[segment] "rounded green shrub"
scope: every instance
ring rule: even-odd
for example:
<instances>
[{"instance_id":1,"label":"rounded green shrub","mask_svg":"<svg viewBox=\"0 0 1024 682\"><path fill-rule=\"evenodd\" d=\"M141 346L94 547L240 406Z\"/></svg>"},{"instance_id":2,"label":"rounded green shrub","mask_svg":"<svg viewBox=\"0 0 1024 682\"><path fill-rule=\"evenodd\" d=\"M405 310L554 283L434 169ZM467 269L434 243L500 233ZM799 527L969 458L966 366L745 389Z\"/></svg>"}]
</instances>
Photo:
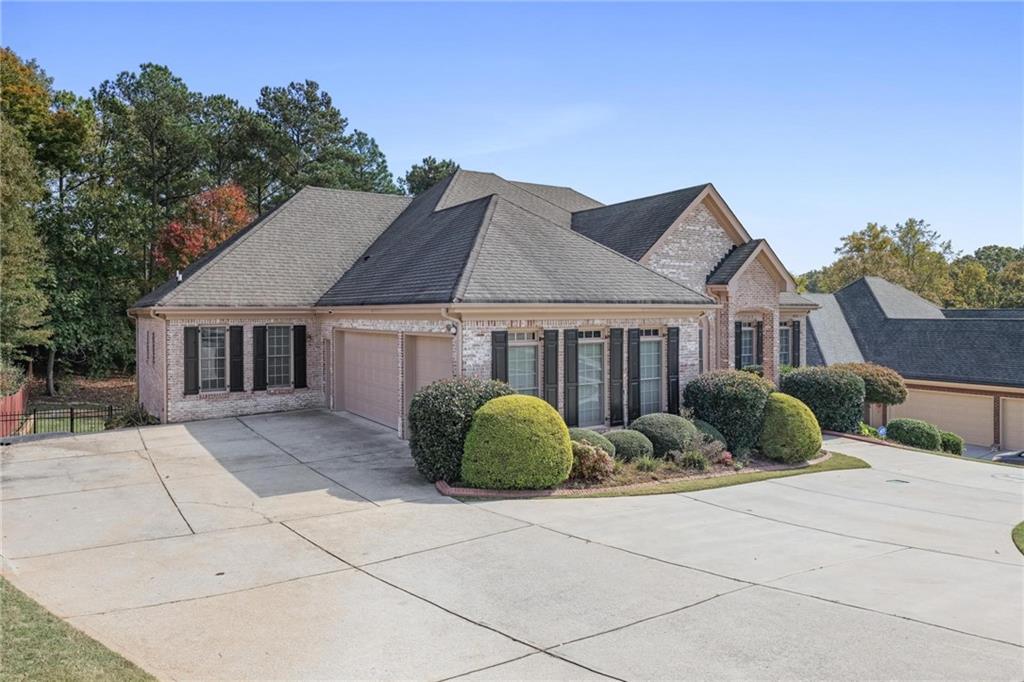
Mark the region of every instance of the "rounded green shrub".
<instances>
[{"instance_id":1,"label":"rounded green shrub","mask_svg":"<svg viewBox=\"0 0 1024 682\"><path fill-rule=\"evenodd\" d=\"M666 413L651 413L632 421L629 425L629 429L642 433L651 441L654 456L663 458L671 451L686 451L699 442L700 435L697 429L691 421L680 416Z\"/></svg>"},{"instance_id":2,"label":"rounded green shrub","mask_svg":"<svg viewBox=\"0 0 1024 682\"><path fill-rule=\"evenodd\" d=\"M514 393L506 383L495 381L483 381L475 378L461 377L440 380L423 387L413 395L408 414L410 451L420 473L432 483L439 480L454 481L459 477L465 439L471 425L474 413L491 399Z\"/></svg>"},{"instance_id":3,"label":"rounded green shrub","mask_svg":"<svg viewBox=\"0 0 1024 682\"><path fill-rule=\"evenodd\" d=\"M764 423L759 442L762 453L771 459L787 463L800 463L809 460L821 450L822 442L821 430L813 412L801 401L789 395L776 392L770 395L765 408Z\"/></svg>"},{"instance_id":4,"label":"rounded green shrub","mask_svg":"<svg viewBox=\"0 0 1024 682\"><path fill-rule=\"evenodd\" d=\"M570 480L588 483L599 483L607 481L612 477L614 470L614 460L606 451L586 441L580 441L572 440L573 462L569 477Z\"/></svg>"},{"instance_id":5,"label":"rounded green shrub","mask_svg":"<svg viewBox=\"0 0 1024 682\"><path fill-rule=\"evenodd\" d=\"M832 367L806 367L793 370L780 378L780 391L796 398L805 404L814 414L821 428L834 431L853 433L858 431L862 415L865 391L864 380L849 370Z\"/></svg>"},{"instance_id":6,"label":"rounded green shrub","mask_svg":"<svg viewBox=\"0 0 1024 682\"><path fill-rule=\"evenodd\" d=\"M615 457L616 451L615 445L604 436L592 430L583 428L575 428L569 428L570 437L572 441L585 441L603 450L611 457Z\"/></svg>"},{"instance_id":7,"label":"rounded green shrub","mask_svg":"<svg viewBox=\"0 0 1024 682\"><path fill-rule=\"evenodd\" d=\"M875 403L891 405L901 404L907 399L907 390L903 377L895 371L887 367L872 363L841 363L830 366L834 368L846 369L858 375L865 382L865 401L869 403Z\"/></svg>"},{"instance_id":8,"label":"rounded green shrub","mask_svg":"<svg viewBox=\"0 0 1024 682\"><path fill-rule=\"evenodd\" d=\"M704 437L705 441L712 442L716 441L722 444L724 448L727 441L725 437L712 425L700 419L693 419L693 424Z\"/></svg>"},{"instance_id":9,"label":"rounded green shrub","mask_svg":"<svg viewBox=\"0 0 1024 682\"><path fill-rule=\"evenodd\" d=\"M735 452L742 452L750 449L756 444L761 428L765 403L773 389L770 382L752 373L734 370L721 370L704 374L689 382L684 389L684 404L691 409L695 418L711 424L724 436L726 445Z\"/></svg>"},{"instance_id":10,"label":"rounded green shrub","mask_svg":"<svg viewBox=\"0 0 1024 682\"><path fill-rule=\"evenodd\" d=\"M566 481L573 463L572 448L567 427L557 411L545 401L533 396L521 395L509 395L491 400L477 410L466 438L461 468L461 479L473 487L500 489L529 489L548 488Z\"/></svg>"},{"instance_id":11,"label":"rounded green shrub","mask_svg":"<svg viewBox=\"0 0 1024 682\"><path fill-rule=\"evenodd\" d=\"M617 459L628 462L643 457L652 457L654 451L653 444L645 435L637 431L626 429L609 432L606 437L615 447Z\"/></svg>"},{"instance_id":12,"label":"rounded green shrub","mask_svg":"<svg viewBox=\"0 0 1024 682\"><path fill-rule=\"evenodd\" d=\"M907 418L898 418L890 421L886 427L886 438L908 446L935 451L940 450L942 442L941 432L933 425L920 420Z\"/></svg>"},{"instance_id":13,"label":"rounded green shrub","mask_svg":"<svg viewBox=\"0 0 1024 682\"><path fill-rule=\"evenodd\" d=\"M940 436L941 441L940 445L943 452L962 456L965 442L963 438L956 434L951 432L941 431Z\"/></svg>"}]
</instances>

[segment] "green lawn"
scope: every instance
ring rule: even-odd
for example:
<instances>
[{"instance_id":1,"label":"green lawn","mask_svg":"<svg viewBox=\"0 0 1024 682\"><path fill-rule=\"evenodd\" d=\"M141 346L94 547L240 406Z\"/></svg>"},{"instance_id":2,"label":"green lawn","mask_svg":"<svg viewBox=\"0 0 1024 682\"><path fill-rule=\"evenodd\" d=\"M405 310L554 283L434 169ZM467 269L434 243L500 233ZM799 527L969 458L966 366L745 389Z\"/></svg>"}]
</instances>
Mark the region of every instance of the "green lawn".
<instances>
[{"instance_id":1,"label":"green lawn","mask_svg":"<svg viewBox=\"0 0 1024 682\"><path fill-rule=\"evenodd\" d=\"M1024 555L1024 522L1022 522L1015 527L1014 527L1011 534L1014 543L1020 552Z\"/></svg>"},{"instance_id":2,"label":"green lawn","mask_svg":"<svg viewBox=\"0 0 1024 682\"><path fill-rule=\"evenodd\" d=\"M150 680L155 679L136 666L50 613L14 587L4 579L0 577L0 678L3 682L19 680L133 680Z\"/></svg>"},{"instance_id":3,"label":"green lawn","mask_svg":"<svg viewBox=\"0 0 1024 682\"><path fill-rule=\"evenodd\" d=\"M27 433L45 433L68 432L72 431L68 410L71 405L36 403L28 408L28 412L35 410L36 415L34 427L30 427ZM106 407L101 405L83 404L73 405L76 412L74 429L74 433L93 433L105 430L106 414Z\"/></svg>"},{"instance_id":4,"label":"green lawn","mask_svg":"<svg viewBox=\"0 0 1024 682\"><path fill-rule=\"evenodd\" d=\"M802 475L821 472L851 469L870 468L869 464L858 458L833 452L829 460L803 468L773 471L741 472L732 475L709 478L667 481L662 484L645 488L625 489L620 491L614 490L607 490L590 494L582 493L578 495L552 499L577 499L581 497L611 497L690 492L736 485L764 480Z\"/></svg>"}]
</instances>

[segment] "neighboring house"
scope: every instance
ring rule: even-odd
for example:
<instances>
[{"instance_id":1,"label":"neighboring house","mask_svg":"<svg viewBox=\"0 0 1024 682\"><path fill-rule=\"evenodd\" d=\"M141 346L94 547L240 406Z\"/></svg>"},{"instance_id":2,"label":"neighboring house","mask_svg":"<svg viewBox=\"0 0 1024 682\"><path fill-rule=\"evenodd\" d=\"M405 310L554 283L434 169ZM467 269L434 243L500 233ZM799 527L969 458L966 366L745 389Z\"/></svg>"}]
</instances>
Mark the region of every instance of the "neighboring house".
<instances>
[{"instance_id":1,"label":"neighboring house","mask_svg":"<svg viewBox=\"0 0 1024 682\"><path fill-rule=\"evenodd\" d=\"M310 407L347 410L404 432L404 416L414 390L439 378L460 374L507 380L517 391L538 395L558 408L570 425L615 426L652 411L678 411L683 384L707 369L762 363L767 377L777 377L779 363L799 365L806 351L801 323L814 304L796 294L794 281L766 242L751 238L711 184L607 206L569 188L507 181L491 173L459 171L416 198L307 187L137 302L128 313L136 320L140 403L165 422Z\"/></svg>"},{"instance_id":2,"label":"neighboring house","mask_svg":"<svg viewBox=\"0 0 1024 682\"><path fill-rule=\"evenodd\" d=\"M904 288L877 277L863 277L833 294L804 294L821 307L809 314L807 362L815 365L867 361L893 368L906 378L909 398L901 405L891 407L871 406L870 421L876 427L897 416L923 419L962 436L968 443L1012 449L1024 449L1024 310L944 310Z\"/></svg>"}]
</instances>

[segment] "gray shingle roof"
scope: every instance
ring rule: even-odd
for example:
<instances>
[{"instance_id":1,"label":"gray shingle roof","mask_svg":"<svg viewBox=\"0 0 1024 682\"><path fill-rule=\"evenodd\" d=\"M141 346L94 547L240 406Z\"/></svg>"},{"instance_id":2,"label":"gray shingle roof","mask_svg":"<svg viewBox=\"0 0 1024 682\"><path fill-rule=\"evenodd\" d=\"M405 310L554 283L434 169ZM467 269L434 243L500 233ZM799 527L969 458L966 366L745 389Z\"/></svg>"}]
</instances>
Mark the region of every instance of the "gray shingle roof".
<instances>
[{"instance_id":1,"label":"gray shingle roof","mask_svg":"<svg viewBox=\"0 0 1024 682\"><path fill-rule=\"evenodd\" d=\"M809 364L829 364L848 362L863 362L864 359L838 302L833 294L808 294L803 295L812 302L817 304L819 308L808 313L808 325L813 333L813 338L809 335L807 340ZM820 363L811 362L813 344L813 355L821 358Z\"/></svg>"},{"instance_id":2,"label":"gray shingle roof","mask_svg":"<svg viewBox=\"0 0 1024 682\"><path fill-rule=\"evenodd\" d=\"M277 209L223 243L185 270L180 284L170 280L140 299L133 307L145 307L154 305L243 307L306 306L315 304L323 292L337 280L412 200L408 197L342 190L306 187Z\"/></svg>"},{"instance_id":3,"label":"gray shingle roof","mask_svg":"<svg viewBox=\"0 0 1024 682\"><path fill-rule=\"evenodd\" d=\"M437 210L443 210L450 207L492 195L498 195L560 226L569 227L571 223L571 212L494 174L474 171L459 170L449 180L446 191L437 204Z\"/></svg>"},{"instance_id":4,"label":"gray shingle roof","mask_svg":"<svg viewBox=\"0 0 1024 682\"><path fill-rule=\"evenodd\" d=\"M656 243L659 238L708 185L705 184L666 193L573 213L571 223L572 229L595 241L603 244L634 260L638 260Z\"/></svg>"},{"instance_id":5,"label":"gray shingle roof","mask_svg":"<svg viewBox=\"0 0 1024 682\"><path fill-rule=\"evenodd\" d=\"M574 212L601 207L602 203L569 187L556 186L515 181L510 181L515 185L544 199L549 202L570 212Z\"/></svg>"},{"instance_id":6,"label":"gray shingle roof","mask_svg":"<svg viewBox=\"0 0 1024 682\"><path fill-rule=\"evenodd\" d=\"M1013 386L1024 386L1024 319L989 318L905 317L924 309L914 295L892 293L896 285L874 278L862 278L839 290L834 297L865 360L887 366L912 379ZM817 322L818 310L808 316L818 338L831 321ZM888 310L904 317L895 317Z\"/></svg>"},{"instance_id":7,"label":"gray shingle roof","mask_svg":"<svg viewBox=\"0 0 1024 682\"><path fill-rule=\"evenodd\" d=\"M902 287L879 277L868 276L861 279L871 291L880 306L887 317L895 319L941 319L945 317L937 305Z\"/></svg>"},{"instance_id":8,"label":"gray shingle roof","mask_svg":"<svg viewBox=\"0 0 1024 682\"><path fill-rule=\"evenodd\" d=\"M813 308L818 305L813 301L803 295L790 291L782 291L779 296L779 302L780 306L789 307L804 307Z\"/></svg>"},{"instance_id":9,"label":"gray shingle roof","mask_svg":"<svg viewBox=\"0 0 1024 682\"><path fill-rule=\"evenodd\" d=\"M764 240L759 238L734 247L719 263L712 272L708 275L707 284L712 285L727 285Z\"/></svg>"},{"instance_id":10,"label":"gray shingle roof","mask_svg":"<svg viewBox=\"0 0 1024 682\"><path fill-rule=\"evenodd\" d=\"M973 318L996 319L1024 319L1024 309L1008 309L943 309L944 316L948 318Z\"/></svg>"}]
</instances>

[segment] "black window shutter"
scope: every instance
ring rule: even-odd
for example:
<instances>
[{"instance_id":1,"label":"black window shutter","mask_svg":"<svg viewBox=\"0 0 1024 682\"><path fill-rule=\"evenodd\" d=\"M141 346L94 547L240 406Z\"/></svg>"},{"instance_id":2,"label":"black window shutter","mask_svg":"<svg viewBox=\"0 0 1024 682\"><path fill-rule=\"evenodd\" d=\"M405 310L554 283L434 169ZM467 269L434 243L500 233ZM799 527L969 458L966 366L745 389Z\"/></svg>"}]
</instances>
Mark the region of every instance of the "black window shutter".
<instances>
[{"instance_id":1,"label":"black window shutter","mask_svg":"<svg viewBox=\"0 0 1024 682\"><path fill-rule=\"evenodd\" d=\"M198 335L198 327L184 327L184 391L185 395L191 395L198 394L199 390L199 371L198 352L199 348Z\"/></svg>"},{"instance_id":2,"label":"black window shutter","mask_svg":"<svg viewBox=\"0 0 1024 682\"><path fill-rule=\"evenodd\" d=\"M628 354L628 376L627 380L628 398L628 422L640 417L640 340L639 329L629 329L627 338Z\"/></svg>"},{"instance_id":3,"label":"black window shutter","mask_svg":"<svg viewBox=\"0 0 1024 682\"><path fill-rule=\"evenodd\" d=\"M491 358L492 370L491 375L492 379L507 382L508 380L508 359L507 355L508 349L508 335L507 331L492 331L492 349Z\"/></svg>"},{"instance_id":4,"label":"black window shutter","mask_svg":"<svg viewBox=\"0 0 1024 682\"><path fill-rule=\"evenodd\" d=\"M698 329L698 374L704 374L704 329L702 325Z\"/></svg>"},{"instance_id":5,"label":"black window shutter","mask_svg":"<svg viewBox=\"0 0 1024 682\"><path fill-rule=\"evenodd\" d=\"M755 364L759 365L763 365L764 330L764 326L762 321L758 321L756 324L755 343Z\"/></svg>"},{"instance_id":6,"label":"black window shutter","mask_svg":"<svg viewBox=\"0 0 1024 682\"><path fill-rule=\"evenodd\" d=\"M667 366L668 388L668 412L672 414L679 414L679 397L680 393L679 384L679 337L680 331L679 327L668 327L667 332Z\"/></svg>"},{"instance_id":7,"label":"black window shutter","mask_svg":"<svg viewBox=\"0 0 1024 682\"><path fill-rule=\"evenodd\" d=\"M253 326L253 390L266 390L267 385L266 380L266 326Z\"/></svg>"},{"instance_id":8,"label":"black window shutter","mask_svg":"<svg viewBox=\"0 0 1024 682\"><path fill-rule=\"evenodd\" d=\"M229 329L229 385L230 391L234 392L243 391L244 387L243 368L244 368L243 353L243 326L231 326Z\"/></svg>"},{"instance_id":9,"label":"black window shutter","mask_svg":"<svg viewBox=\"0 0 1024 682\"><path fill-rule=\"evenodd\" d=\"M564 330L564 382L565 402L564 411L566 424L570 427L578 426L578 332L574 329Z\"/></svg>"},{"instance_id":10,"label":"black window shutter","mask_svg":"<svg viewBox=\"0 0 1024 682\"><path fill-rule=\"evenodd\" d=\"M543 399L557 410L558 394L558 342L559 334L558 330L544 330L543 334L544 354L543 377Z\"/></svg>"},{"instance_id":11,"label":"black window shutter","mask_svg":"<svg viewBox=\"0 0 1024 682\"><path fill-rule=\"evenodd\" d=\"M791 344L791 365L798 368L801 364L800 350L801 344L801 325L800 321L792 321Z\"/></svg>"},{"instance_id":12,"label":"black window shutter","mask_svg":"<svg viewBox=\"0 0 1024 682\"><path fill-rule=\"evenodd\" d=\"M735 369L742 369L742 336L743 326L742 322L736 321L735 326L734 361Z\"/></svg>"},{"instance_id":13,"label":"black window shutter","mask_svg":"<svg viewBox=\"0 0 1024 682\"><path fill-rule=\"evenodd\" d=\"M610 424L614 426L621 426L623 421L623 331L620 327L609 330L609 376L608 380L609 392Z\"/></svg>"},{"instance_id":14,"label":"black window shutter","mask_svg":"<svg viewBox=\"0 0 1024 682\"><path fill-rule=\"evenodd\" d=\"M306 325L295 325L293 328L293 370L294 374L293 383L294 388L307 388L306 349Z\"/></svg>"}]
</instances>

